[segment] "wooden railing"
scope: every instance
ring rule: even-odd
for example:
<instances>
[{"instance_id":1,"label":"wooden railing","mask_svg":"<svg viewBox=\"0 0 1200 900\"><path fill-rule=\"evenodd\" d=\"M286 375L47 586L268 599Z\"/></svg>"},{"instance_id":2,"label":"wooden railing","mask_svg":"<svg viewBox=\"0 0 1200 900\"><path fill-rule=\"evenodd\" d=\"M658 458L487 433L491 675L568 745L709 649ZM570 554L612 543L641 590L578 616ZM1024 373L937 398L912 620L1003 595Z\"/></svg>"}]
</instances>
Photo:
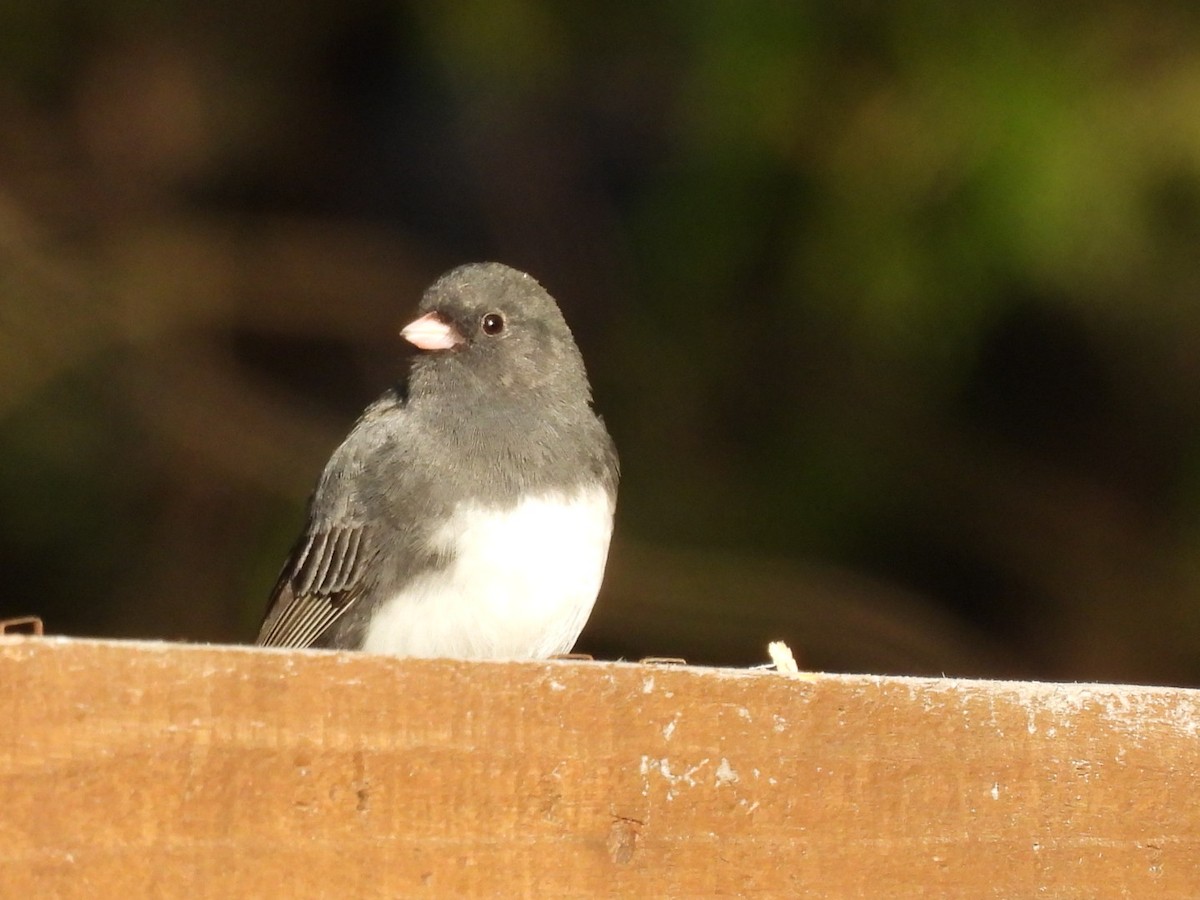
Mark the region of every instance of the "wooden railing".
<instances>
[{"instance_id":1,"label":"wooden railing","mask_svg":"<svg viewBox=\"0 0 1200 900\"><path fill-rule=\"evenodd\" d=\"M579 662L495 663L396 660L362 655L8 636L0 641L0 897L244 898L465 896L778 897L1200 897L1200 693L1183 689L831 676Z\"/></svg>"}]
</instances>

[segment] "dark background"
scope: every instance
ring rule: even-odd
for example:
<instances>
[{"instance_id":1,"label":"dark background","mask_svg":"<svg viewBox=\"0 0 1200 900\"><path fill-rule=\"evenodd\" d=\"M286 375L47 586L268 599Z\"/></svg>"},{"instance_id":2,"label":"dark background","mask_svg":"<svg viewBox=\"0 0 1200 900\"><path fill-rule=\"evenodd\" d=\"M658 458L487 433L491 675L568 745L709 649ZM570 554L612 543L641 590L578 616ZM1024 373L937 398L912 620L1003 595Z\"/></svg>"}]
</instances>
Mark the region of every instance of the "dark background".
<instances>
[{"instance_id":1,"label":"dark background","mask_svg":"<svg viewBox=\"0 0 1200 900\"><path fill-rule=\"evenodd\" d=\"M498 259L530 271L562 301L625 465L608 583L579 648L604 656L672 655L703 663L759 663L769 639L786 638L805 666L827 669L1200 683L1200 9L1194 3L930 4L681 2L639 3L163 2L44 2L0 6L0 614L41 613L53 633L249 641L320 467L364 404L406 368L398 330L437 273L468 259Z\"/></svg>"}]
</instances>

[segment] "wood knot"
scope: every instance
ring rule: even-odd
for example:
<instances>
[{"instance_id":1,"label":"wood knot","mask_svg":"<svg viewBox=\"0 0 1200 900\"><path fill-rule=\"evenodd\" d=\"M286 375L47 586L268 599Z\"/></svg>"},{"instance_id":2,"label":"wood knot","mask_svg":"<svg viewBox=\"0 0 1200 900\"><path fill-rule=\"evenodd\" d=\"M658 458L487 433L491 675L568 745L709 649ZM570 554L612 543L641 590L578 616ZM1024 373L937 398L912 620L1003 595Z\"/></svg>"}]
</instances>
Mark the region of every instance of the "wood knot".
<instances>
[{"instance_id":1,"label":"wood knot","mask_svg":"<svg viewBox=\"0 0 1200 900\"><path fill-rule=\"evenodd\" d=\"M618 865L624 865L630 862L634 854L640 827L642 823L636 820L618 817L613 820L607 842L607 849L611 860Z\"/></svg>"}]
</instances>

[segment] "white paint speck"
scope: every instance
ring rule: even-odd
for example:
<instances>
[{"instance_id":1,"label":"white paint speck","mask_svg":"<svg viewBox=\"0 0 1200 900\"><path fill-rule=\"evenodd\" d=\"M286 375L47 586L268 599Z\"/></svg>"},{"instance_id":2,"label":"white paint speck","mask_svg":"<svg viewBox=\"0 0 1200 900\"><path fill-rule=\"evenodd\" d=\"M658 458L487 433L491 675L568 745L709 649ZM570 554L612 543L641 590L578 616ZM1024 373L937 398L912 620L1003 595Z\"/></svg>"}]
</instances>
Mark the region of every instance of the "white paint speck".
<instances>
[{"instance_id":1,"label":"white paint speck","mask_svg":"<svg viewBox=\"0 0 1200 900\"><path fill-rule=\"evenodd\" d=\"M652 693L655 687L655 680L653 676L648 676L643 680L642 690L643 694L648 694Z\"/></svg>"},{"instance_id":2,"label":"white paint speck","mask_svg":"<svg viewBox=\"0 0 1200 900\"><path fill-rule=\"evenodd\" d=\"M716 786L721 786L738 782L740 778L730 765L727 759L722 758L715 772Z\"/></svg>"},{"instance_id":3,"label":"white paint speck","mask_svg":"<svg viewBox=\"0 0 1200 900\"><path fill-rule=\"evenodd\" d=\"M993 800L999 800L999 788L998 783L994 783L991 789L990 793Z\"/></svg>"},{"instance_id":4,"label":"white paint speck","mask_svg":"<svg viewBox=\"0 0 1200 900\"><path fill-rule=\"evenodd\" d=\"M705 758L685 770L678 772L672 771L671 761L665 757L659 760L648 757L643 757L643 776L655 771L669 784L668 799L672 799L676 792L676 788L681 786L693 787L697 785L696 775L704 767L709 764L710 760Z\"/></svg>"},{"instance_id":5,"label":"white paint speck","mask_svg":"<svg viewBox=\"0 0 1200 900\"><path fill-rule=\"evenodd\" d=\"M676 728L678 717L677 715L668 724L663 727L662 733L665 740L670 740Z\"/></svg>"}]
</instances>

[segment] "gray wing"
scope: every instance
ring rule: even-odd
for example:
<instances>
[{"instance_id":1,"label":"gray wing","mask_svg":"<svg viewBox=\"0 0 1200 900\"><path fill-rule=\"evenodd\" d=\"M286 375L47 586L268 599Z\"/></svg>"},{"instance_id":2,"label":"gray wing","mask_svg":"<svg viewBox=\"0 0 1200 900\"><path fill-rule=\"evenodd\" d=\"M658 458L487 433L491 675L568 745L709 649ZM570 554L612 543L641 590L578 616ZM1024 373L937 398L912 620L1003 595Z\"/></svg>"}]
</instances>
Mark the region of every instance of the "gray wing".
<instances>
[{"instance_id":1,"label":"gray wing","mask_svg":"<svg viewBox=\"0 0 1200 900\"><path fill-rule=\"evenodd\" d=\"M369 525L372 510L365 507L371 493L356 489L361 476L383 463L378 452L389 436L394 436L404 413L406 398L401 391L389 391L366 410L344 442L335 452L321 478L310 504L307 529L294 547L276 583L256 643L266 646L302 648L312 646L367 593L378 573L373 572L379 524Z\"/></svg>"},{"instance_id":2,"label":"gray wing","mask_svg":"<svg viewBox=\"0 0 1200 900\"><path fill-rule=\"evenodd\" d=\"M363 592L368 543L366 528L357 524L334 524L310 528L297 544L284 567L273 591L271 602L256 643L266 646L303 648L310 646L350 609Z\"/></svg>"}]
</instances>

